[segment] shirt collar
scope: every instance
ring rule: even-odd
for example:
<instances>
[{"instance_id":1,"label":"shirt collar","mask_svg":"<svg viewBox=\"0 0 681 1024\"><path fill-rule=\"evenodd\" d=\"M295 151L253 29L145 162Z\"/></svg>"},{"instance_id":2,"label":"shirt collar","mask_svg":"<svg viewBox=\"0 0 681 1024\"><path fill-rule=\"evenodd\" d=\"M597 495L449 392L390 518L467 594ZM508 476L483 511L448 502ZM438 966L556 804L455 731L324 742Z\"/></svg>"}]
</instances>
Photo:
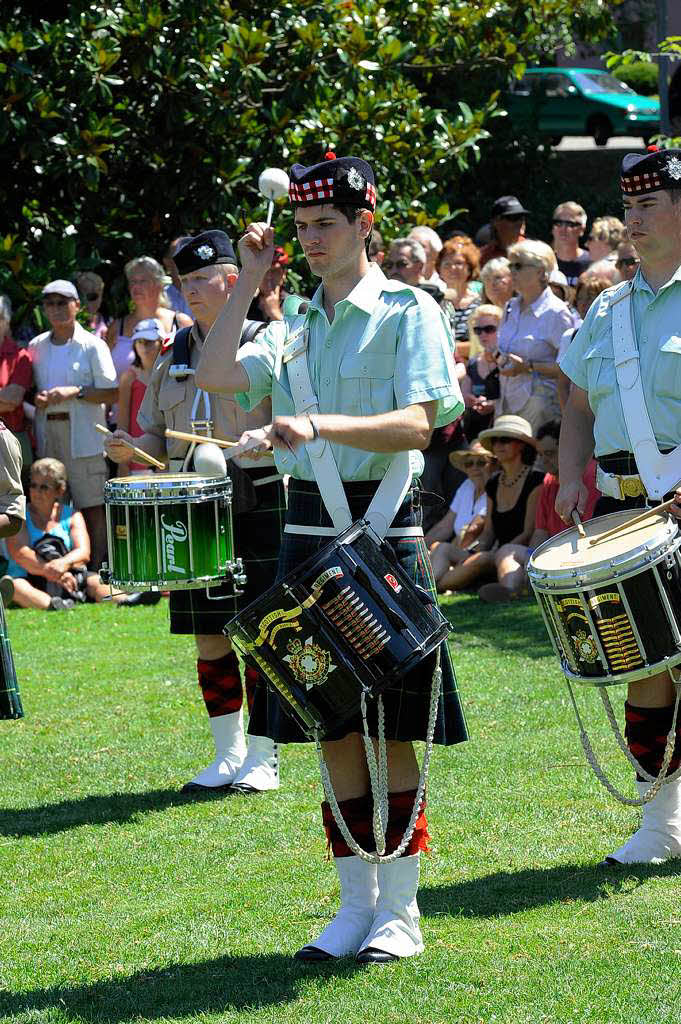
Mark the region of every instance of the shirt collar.
<instances>
[{"instance_id":1,"label":"shirt collar","mask_svg":"<svg viewBox=\"0 0 681 1024\"><path fill-rule=\"evenodd\" d=\"M647 292L653 295L653 291L642 272L640 264L632 281L632 285L633 291L642 291ZM668 281L660 287L657 294L669 287L672 283L681 282L681 264Z\"/></svg>"},{"instance_id":2,"label":"shirt collar","mask_svg":"<svg viewBox=\"0 0 681 1024\"><path fill-rule=\"evenodd\" d=\"M371 262L369 270L359 281L347 296L336 304L336 308L340 307L345 303L349 303L368 315L372 313L381 294L385 287L387 279L377 264ZM315 292L309 305L309 309L325 313L323 301L323 286L321 283Z\"/></svg>"},{"instance_id":3,"label":"shirt collar","mask_svg":"<svg viewBox=\"0 0 681 1024\"><path fill-rule=\"evenodd\" d=\"M538 317L552 307L553 304L551 300L555 298L554 294L548 286L544 290L530 305L527 309L536 317Z\"/></svg>"}]
</instances>

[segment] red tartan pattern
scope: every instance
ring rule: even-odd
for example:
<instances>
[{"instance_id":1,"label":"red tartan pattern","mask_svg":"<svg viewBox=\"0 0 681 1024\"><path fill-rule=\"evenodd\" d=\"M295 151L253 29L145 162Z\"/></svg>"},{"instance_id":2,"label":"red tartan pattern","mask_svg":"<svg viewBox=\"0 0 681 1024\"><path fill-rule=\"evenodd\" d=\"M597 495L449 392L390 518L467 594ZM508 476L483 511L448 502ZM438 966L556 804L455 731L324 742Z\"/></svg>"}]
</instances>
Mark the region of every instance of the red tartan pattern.
<instances>
[{"instance_id":1,"label":"red tartan pattern","mask_svg":"<svg viewBox=\"0 0 681 1024\"><path fill-rule=\"evenodd\" d=\"M628 195L636 195L664 188L657 173L653 171L648 173L633 175L621 178L621 188L624 193Z\"/></svg>"},{"instance_id":2,"label":"red tartan pattern","mask_svg":"<svg viewBox=\"0 0 681 1024\"><path fill-rule=\"evenodd\" d=\"M339 808L352 836L361 848L368 852L373 852L375 848L372 823L373 813L373 801L371 796L367 796L339 802ZM386 855L395 851L399 845L409 823L416 794L416 789L404 792L388 794L389 805L388 824L386 832ZM335 821L329 804L325 800L322 804L322 817L327 839L327 848L330 848L334 857L348 857L354 855L340 831ZM410 856L420 852L430 852L428 844L430 839L425 812L426 802L424 798L413 834L403 856Z\"/></svg>"},{"instance_id":3,"label":"red tartan pattern","mask_svg":"<svg viewBox=\"0 0 681 1024\"><path fill-rule=\"evenodd\" d=\"M318 203L333 200L334 196L334 178L324 178L300 184L291 182L289 186L289 198L291 202L302 203ZM367 181L364 199L370 204L373 210L376 205L376 190L374 185Z\"/></svg>"},{"instance_id":4,"label":"red tartan pattern","mask_svg":"<svg viewBox=\"0 0 681 1024\"><path fill-rule=\"evenodd\" d=\"M242 686L237 656L233 651L217 660L197 659L198 681L209 717L216 717L237 712L242 708L243 699Z\"/></svg>"},{"instance_id":5,"label":"red tartan pattern","mask_svg":"<svg viewBox=\"0 0 681 1024\"><path fill-rule=\"evenodd\" d=\"M673 718L673 706L658 708L635 707L625 702L625 734L629 750L641 765L650 775L658 776L661 767L668 734ZM681 723L677 719L676 741L674 750L667 774L671 774L678 768L681 761ZM638 781L643 781L642 777L637 774Z\"/></svg>"}]
</instances>

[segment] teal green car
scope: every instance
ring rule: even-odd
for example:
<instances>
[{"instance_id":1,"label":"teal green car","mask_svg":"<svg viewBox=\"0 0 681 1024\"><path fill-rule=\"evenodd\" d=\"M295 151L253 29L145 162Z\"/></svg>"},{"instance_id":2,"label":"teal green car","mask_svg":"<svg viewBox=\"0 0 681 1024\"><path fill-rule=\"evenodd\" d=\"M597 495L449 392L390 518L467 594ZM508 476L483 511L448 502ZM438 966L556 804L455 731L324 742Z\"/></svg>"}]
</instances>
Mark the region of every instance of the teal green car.
<instances>
[{"instance_id":1,"label":"teal green car","mask_svg":"<svg viewBox=\"0 0 681 1024\"><path fill-rule=\"evenodd\" d=\"M598 146L605 146L609 138L616 136L640 136L646 145L650 137L659 131L660 111L658 99L638 95L628 86L607 72L591 69L549 67L528 69L521 79L512 83L502 102L511 120L520 127L533 127L557 145L564 136L591 135Z\"/></svg>"}]
</instances>

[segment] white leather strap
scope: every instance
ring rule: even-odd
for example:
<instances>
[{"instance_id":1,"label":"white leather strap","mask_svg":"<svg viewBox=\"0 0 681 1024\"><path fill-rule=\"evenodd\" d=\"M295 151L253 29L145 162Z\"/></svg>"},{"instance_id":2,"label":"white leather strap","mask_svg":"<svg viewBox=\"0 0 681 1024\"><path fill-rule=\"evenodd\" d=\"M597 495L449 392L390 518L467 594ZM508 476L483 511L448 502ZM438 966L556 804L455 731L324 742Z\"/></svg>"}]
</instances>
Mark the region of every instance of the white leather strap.
<instances>
[{"instance_id":1,"label":"white leather strap","mask_svg":"<svg viewBox=\"0 0 681 1024\"><path fill-rule=\"evenodd\" d=\"M602 495L615 498L622 501L627 497L634 497L643 496L645 492L640 476L636 475L623 475L607 473L598 465L596 476L596 486Z\"/></svg>"},{"instance_id":2,"label":"white leather strap","mask_svg":"<svg viewBox=\"0 0 681 1024\"><path fill-rule=\"evenodd\" d=\"M313 536L334 537L338 535L335 527L312 526L306 526L295 524L287 524L284 528L285 533L296 535L306 535ZM413 526L409 527L399 527L386 529L385 537L423 537L423 530L421 526Z\"/></svg>"},{"instance_id":3,"label":"white leather strap","mask_svg":"<svg viewBox=\"0 0 681 1024\"><path fill-rule=\"evenodd\" d=\"M636 464L648 495L655 499L660 499L668 492L673 491L681 480L681 444L667 454L662 454L659 450L645 402L641 377L639 352L633 328L631 302L632 284L612 303L613 348L616 373L625 422Z\"/></svg>"},{"instance_id":4,"label":"white leather strap","mask_svg":"<svg viewBox=\"0 0 681 1024\"><path fill-rule=\"evenodd\" d=\"M329 442L319 438L306 444L306 448L320 493L327 511L334 525L335 536L352 524L352 518L339 471ZM392 455L390 467L381 481L364 516L380 539L385 536L411 485L411 468L409 451ZM283 355L283 360L287 367L289 384L297 415L313 415L319 411L317 397L311 382L307 357L308 343L308 333L304 321L288 336Z\"/></svg>"}]
</instances>

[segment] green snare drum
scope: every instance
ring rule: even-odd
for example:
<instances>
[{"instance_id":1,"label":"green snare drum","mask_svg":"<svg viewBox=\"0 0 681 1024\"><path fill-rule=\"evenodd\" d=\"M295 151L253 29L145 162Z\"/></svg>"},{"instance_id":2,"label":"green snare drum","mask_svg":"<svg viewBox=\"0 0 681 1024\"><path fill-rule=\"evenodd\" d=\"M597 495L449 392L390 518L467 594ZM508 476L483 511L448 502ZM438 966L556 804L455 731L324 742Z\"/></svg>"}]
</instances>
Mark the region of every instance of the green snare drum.
<instances>
[{"instance_id":1,"label":"green snare drum","mask_svg":"<svg viewBox=\"0 0 681 1024\"><path fill-rule=\"evenodd\" d=\"M150 473L112 479L106 482L104 493L107 523L109 566L103 567L102 578L122 591L193 589L217 586L225 582L225 576L232 576L237 587L245 582L241 560L234 557L231 503L232 487L230 478L207 478L195 473L165 474Z\"/></svg>"}]
</instances>

